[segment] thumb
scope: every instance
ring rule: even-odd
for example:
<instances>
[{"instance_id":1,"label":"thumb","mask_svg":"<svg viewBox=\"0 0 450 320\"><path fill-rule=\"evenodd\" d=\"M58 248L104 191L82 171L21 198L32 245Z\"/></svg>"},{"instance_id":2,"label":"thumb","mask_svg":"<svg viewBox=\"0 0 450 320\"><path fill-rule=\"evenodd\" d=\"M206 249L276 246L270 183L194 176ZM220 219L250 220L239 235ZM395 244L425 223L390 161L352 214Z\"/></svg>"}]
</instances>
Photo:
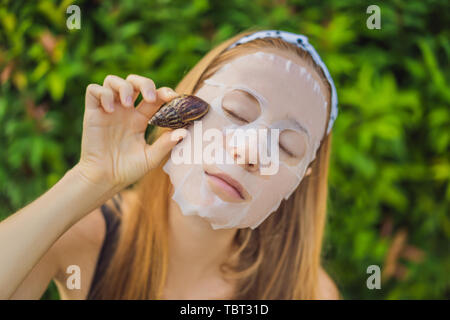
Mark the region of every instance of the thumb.
<instances>
[{"instance_id":1,"label":"thumb","mask_svg":"<svg viewBox=\"0 0 450 320\"><path fill-rule=\"evenodd\" d=\"M187 130L183 128L180 128L175 130L163 133L152 145L146 145L145 150L146 157L149 170L156 168L172 148L188 134Z\"/></svg>"}]
</instances>

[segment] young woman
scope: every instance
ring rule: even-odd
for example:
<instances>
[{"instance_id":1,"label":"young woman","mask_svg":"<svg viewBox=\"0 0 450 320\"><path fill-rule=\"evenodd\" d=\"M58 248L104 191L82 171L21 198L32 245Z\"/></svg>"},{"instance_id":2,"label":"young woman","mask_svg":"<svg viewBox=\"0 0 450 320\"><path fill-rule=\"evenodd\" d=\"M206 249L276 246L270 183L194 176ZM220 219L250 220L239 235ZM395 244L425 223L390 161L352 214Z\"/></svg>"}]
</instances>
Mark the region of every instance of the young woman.
<instances>
[{"instance_id":1,"label":"young woman","mask_svg":"<svg viewBox=\"0 0 450 320\"><path fill-rule=\"evenodd\" d=\"M334 283L321 267L321 250L326 210L328 165L331 143L331 128L337 114L337 100L334 85L322 61L304 36L274 30L252 31L237 35L214 48L187 74L174 91L165 87L156 89L152 80L134 74L122 79L116 76L106 76L103 86L92 84L87 88L80 161L56 185L35 201L0 223L0 294L3 299L39 299L53 278L63 299L336 299L340 296ZM242 149L224 142L224 152L234 159L243 158L245 162L228 165L188 164L176 165L168 156L173 147L180 149L195 134L193 126L175 131L158 127L152 134L153 143L149 146L143 138L148 121L161 105L181 93L194 94L211 104L211 110L201 119L204 129L247 128L275 128L280 130L279 168L274 175L261 176L262 163L249 161L247 155L251 142ZM74 266L79 267L80 289L66 285ZM134 109L133 104L140 92L144 100ZM133 188L125 188L137 181Z\"/></svg>"}]
</instances>

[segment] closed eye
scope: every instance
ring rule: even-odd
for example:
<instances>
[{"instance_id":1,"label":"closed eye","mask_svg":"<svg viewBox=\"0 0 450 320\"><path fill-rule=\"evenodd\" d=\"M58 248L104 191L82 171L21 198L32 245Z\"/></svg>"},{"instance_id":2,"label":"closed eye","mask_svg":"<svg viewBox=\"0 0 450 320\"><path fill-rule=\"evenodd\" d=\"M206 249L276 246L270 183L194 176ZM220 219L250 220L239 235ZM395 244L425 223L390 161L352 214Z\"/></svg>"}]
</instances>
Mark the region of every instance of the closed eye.
<instances>
[{"instance_id":1,"label":"closed eye","mask_svg":"<svg viewBox=\"0 0 450 320\"><path fill-rule=\"evenodd\" d=\"M221 108L230 116L240 121L247 123L249 123L249 121L239 116L230 110L229 110L224 107Z\"/></svg>"},{"instance_id":2,"label":"closed eye","mask_svg":"<svg viewBox=\"0 0 450 320\"><path fill-rule=\"evenodd\" d=\"M291 157L295 157L295 155L285 148L283 145L279 144L280 149L284 152L286 153Z\"/></svg>"},{"instance_id":3,"label":"closed eye","mask_svg":"<svg viewBox=\"0 0 450 320\"><path fill-rule=\"evenodd\" d=\"M230 116L236 119L245 123L249 123L249 121L239 116L232 111L227 109L224 107L221 108ZM297 156L287 149L280 143L279 145L280 149L284 152L290 157L296 158L295 157Z\"/></svg>"}]
</instances>

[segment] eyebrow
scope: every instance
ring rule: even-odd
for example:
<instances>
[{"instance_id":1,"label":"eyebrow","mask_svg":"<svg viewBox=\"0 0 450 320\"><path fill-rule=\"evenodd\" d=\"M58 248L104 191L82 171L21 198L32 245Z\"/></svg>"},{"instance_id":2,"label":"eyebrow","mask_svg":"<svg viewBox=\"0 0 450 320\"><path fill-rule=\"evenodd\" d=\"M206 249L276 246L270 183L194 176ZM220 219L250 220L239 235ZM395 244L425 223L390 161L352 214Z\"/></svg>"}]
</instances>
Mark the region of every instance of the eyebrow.
<instances>
[{"instance_id":1,"label":"eyebrow","mask_svg":"<svg viewBox=\"0 0 450 320\"><path fill-rule=\"evenodd\" d=\"M295 127L300 131L304 132L308 137L308 138L312 138L311 137L309 130L295 119L291 117L288 117L284 120L291 122L293 125Z\"/></svg>"},{"instance_id":2,"label":"eyebrow","mask_svg":"<svg viewBox=\"0 0 450 320\"><path fill-rule=\"evenodd\" d=\"M246 96L252 100L256 101L259 105L259 101L257 97L247 91L243 90L238 90L241 91L246 95L244 96Z\"/></svg>"},{"instance_id":3,"label":"eyebrow","mask_svg":"<svg viewBox=\"0 0 450 320\"><path fill-rule=\"evenodd\" d=\"M233 89L239 91L244 92L244 94L252 99L256 100L256 101L259 105L268 103L265 97L257 91L255 89L251 88L244 84L239 84L237 85L241 87ZM252 91L256 93L256 95L252 93Z\"/></svg>"},{"instance_id":4,"label":"eyebrow","mask_svg":"<svg viewBox=\"0 0 450 320\"><path fill-rule=\"evenodd\" d=\"M310 134L308 130L296 120L295 119L291 119L289 120L293 121L294 125L298 127L298 129L304 132L308 135L309 138L310 136Z\"/></svg>"},{"instance_id":5,"label":"eyebrow","mask_svg":"<svg viewBox=\"0 0 450 320\"><path fill-rule=\"evenodd\" d=\"M237 91L243 94L244 94L244 96L248 98L254 103L261 105L260 101L257 96L247 91L246 88L238 88L240 89L235 89L232 91Z\"/></svg>"}]
</instances>

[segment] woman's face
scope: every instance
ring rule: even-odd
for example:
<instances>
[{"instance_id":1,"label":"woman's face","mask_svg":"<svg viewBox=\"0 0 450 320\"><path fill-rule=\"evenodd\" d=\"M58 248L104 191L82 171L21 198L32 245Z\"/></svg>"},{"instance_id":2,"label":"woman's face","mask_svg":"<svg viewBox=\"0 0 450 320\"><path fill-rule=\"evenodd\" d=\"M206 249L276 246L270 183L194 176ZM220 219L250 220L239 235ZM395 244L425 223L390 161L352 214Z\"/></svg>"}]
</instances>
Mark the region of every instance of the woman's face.
<instances>
[{"instance_id":1,"label":"woman's face","mask_svg":"<svg viewBox=\"0 0 450 320\"><path fill-rule=\"evenodd\" d=\"M211 110L198 122L188 127L189 136L172 150L172 156L163 169L170 175L174 190L173 198L185 215L199 215L209 221L214 229L222 228L247 227L255 228L278 208L283 198L287 199L298 186L304 176L307 167L314 158L325 130L329 97L326 87L315 70L293 54L271 49L267 49L246 54L235 59L221 68L194 94L211 104ZM240 140L231 138L242 129L247 138ZM187 156L190 152L190 161L174 161L176 155Z\"/></svg>"}]
</instances>

